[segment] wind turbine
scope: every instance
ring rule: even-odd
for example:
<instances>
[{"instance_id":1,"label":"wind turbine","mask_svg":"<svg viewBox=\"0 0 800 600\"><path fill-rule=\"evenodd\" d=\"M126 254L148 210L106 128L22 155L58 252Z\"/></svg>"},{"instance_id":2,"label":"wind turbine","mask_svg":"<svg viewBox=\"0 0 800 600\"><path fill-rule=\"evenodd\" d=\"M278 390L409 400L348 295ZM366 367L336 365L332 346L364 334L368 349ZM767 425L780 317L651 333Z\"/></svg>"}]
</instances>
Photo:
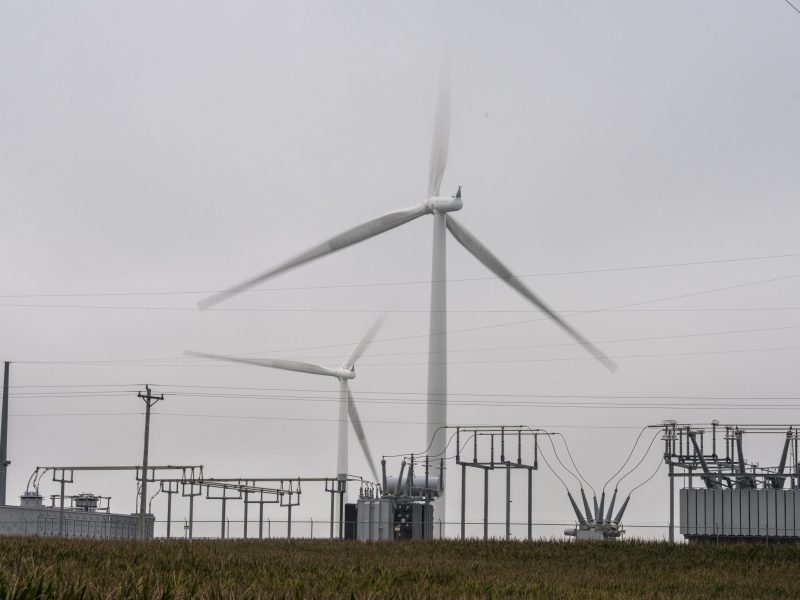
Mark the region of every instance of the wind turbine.
<instances>
[{"instance_id":1,"label":"wind turbine","mask_svg":"<svg viewBox=\"0 0 800 600\"><path fill-rule=\"evenodd\" d=\"M449 94L444 84L440 93L436 112L429 172L427 196L423 202L402 210L391 212L352 228L284 262L269 270L203 300L198 304L202 308L208 308L287 271L395 228L428 214L433 216L432 268L427 389L427 432L428 452L433 457L445 457L445 428L447 424L447 386L446 231L450 232L459 243L486 267L543 312L607 368L613 372L617 367L605 354L560 317L519 279L484 245L452 216L463 207L461 186L453 196L440 196L440 189L447 161L449 141ZM444 519L444 505L439 512Z\"/></svg>"},{"instance_id":2,"label":"wind turbine","mask_svg":"<svg viewBox=\"0 0 800 600\"><path fill-rule=\"evenodd\" d=\"M187 350L186 355L204 358L246 364L337 378L339 382L339 409L337 453L337 478L342 481L346 480L348 472L348 419L352 426L376 483L380 481L357 409L348 382L356 377L355 364L363 354L377 333L384 319L383 314L372 325L364 337L355 347L341 366L337 368L331 368L312 363L294 360L262 358L251 358L193 352Z\"/></svg>"}]
</instances>

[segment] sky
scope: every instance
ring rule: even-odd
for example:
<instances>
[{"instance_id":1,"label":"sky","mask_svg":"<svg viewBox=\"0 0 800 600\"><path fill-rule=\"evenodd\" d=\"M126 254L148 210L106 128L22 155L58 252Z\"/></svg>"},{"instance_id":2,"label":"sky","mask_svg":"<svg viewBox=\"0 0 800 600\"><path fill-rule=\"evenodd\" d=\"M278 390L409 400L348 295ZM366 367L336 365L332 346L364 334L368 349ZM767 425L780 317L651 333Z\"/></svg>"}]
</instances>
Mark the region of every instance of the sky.
<instances>
[{"instance_id":1,"label":"sky","mask_svg":"<svg viewBox=\"0 0 800 600\"><path fill-rule=\"evenodd\" d=\"M384 327L359 363L352 387L375 456L423 451L432 219L424 218L281 276L211 310L198 311L197 302L356 224L425 200L434 112L443 63L450 63L452 117L449 159L441 193L462 189L464 206L457 217L531 288L619 364L610 374L525 300L490 273L452 239L447 241L450 424L521 425L562 433L583 476L598 490L624 461L642 427L671 419L693 423L797 423L796 361L800 347L800 245L797 240L800 143L800 16L786 1L405 3L313 2L5 2L0 7L0 357L11 362L8 497L13 502L37 465L136 464L141 462L144 384L165 395L151 421L151 464L203 464L207 477L335 476L336 380L187 358L184 351L292 358L338 367L379 314L391 305ZM668 485L664 467L635 493L626 517L630 535L665 537ZM545 465L535 474L534 520L567 524L574 519L560 480ZM114 511L133 512L136 491L129 474L79 474L72 490L111 495ZM647 479L659 464L662 445L657 438L640 467L619 486L621 495ZM294 516L326 520L327 496L312 485ZM782 439L753 439L753 460L777 464ZM481 477L469 474L468 520L482 517ZM492 474L491 520L503 521L504 476ZM452 463L447 518L458 520L459 476ZM525 519L524 477L515 475L513 521ZM368 476L367 464L351 434L350 471ZM199 503L200 518L218 519L219 502ZM576 482L556 464L550 448L549 460L575 494ZM563 527L541 525L535 534L558 537ZM645 431L634 455L640 459L653 434ZM152 508L163 519L166 501L159 495ZM44 496L57 492L54 482L42 482ZM197 535L217 535L210 522Z\"/></svg>"}]
</instances>

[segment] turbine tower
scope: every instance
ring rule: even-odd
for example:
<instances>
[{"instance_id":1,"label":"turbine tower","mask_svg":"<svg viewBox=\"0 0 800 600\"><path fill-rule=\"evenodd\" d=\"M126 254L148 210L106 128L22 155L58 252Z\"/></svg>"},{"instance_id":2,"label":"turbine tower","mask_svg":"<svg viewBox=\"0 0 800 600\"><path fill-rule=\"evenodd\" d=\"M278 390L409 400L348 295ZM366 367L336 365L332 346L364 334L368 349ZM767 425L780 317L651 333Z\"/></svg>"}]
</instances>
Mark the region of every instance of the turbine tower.
<instances>
[{"instance_id":1,"label":"turbine tower","mask_svg":"<svg viewBox=\"0 0 800 600\"><path fill-rule=\"evenodd\" d=\"M383 314L373 324L365 335L340 367L336 368L325 367L317 364L295 360L250 358L186 351L187 355L204 358L273 368L278 369L337 378L339 382L339 411L337 445L337 478L341 481L347 480L348 470L348 420L352 425L355 433L376 483L380 481L357 409L348 382L356 377L355 364L363 354L379 330L384 319Z\"/></svg>"},{"instance_id":2,"label":"turbine tower","mask_svg":"<svg viewBox=\"0 0 800 600\"><path fill-rule=\"evenodd\" d=\"M484 245L453 217L452 213L461 210L463 205L461 188L452 196L440 196L441 184L447 163L449 140L449 95L447 87L443 85L440 92L436 113L429 170L427 197L422 203L402 210L391 212L350 229L284 262L269 270L203 300L198 304L202 308L208 308L294 268L386 232L428 214L433 215L433 236L429 352L428 356L426 442L431 457L445 457L445 428L447 424L447 325L446 302L446 231L450 232L457 241L479 261L497 276L542 311L572 338L612 372L617 366L598 348L560 317L519 279ZM444 501L439 510L440 518L444 520Z\"/></svg>"}]
</instances>

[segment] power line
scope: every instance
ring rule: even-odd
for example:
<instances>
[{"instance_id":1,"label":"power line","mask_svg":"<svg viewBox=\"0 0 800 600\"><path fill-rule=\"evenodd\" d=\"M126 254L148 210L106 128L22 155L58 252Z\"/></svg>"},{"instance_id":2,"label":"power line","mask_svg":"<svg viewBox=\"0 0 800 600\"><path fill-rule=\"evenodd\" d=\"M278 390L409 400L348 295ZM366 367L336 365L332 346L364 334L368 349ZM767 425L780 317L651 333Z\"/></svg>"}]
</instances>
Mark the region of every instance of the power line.
<instances>
[{"instance_id":1,"label":"power line","mask_svg":"<svg viewBox=\"0 0 800 600\"><path fill-rule=\"evenodd\" d=\"M794 402L790 404L767 404L760 398L757 404L752 403L755 398L728 397L720 401L709 401L702 398L682 397L692 401L684 402L663 402L664 398L599 396L577 397L562 397L542 395L535 400L510 401L506 399L487 400L483 398L470 400L450 400L449 405L470 408L562 408L623 409L627 408L650 409L718 409L723 408L742 409L761 408L773 410L792 410L800 406L797 402L800 398L781 398L780 400ZM167 388L160 388L172 398L199 398L233 400L284 401L293 403L302 402L314 402L326 404L334 404L339 402L338 396L332 395L311 396L293 395L254 395L171 391ZM361 404L380 406L424 406L428 401L423 398L377 398L358 393L355 400ZM59 396L47 396L43 398L34 396L18 398L22 400L37 399L57 399ZM658 400L658 402L640 402L647 399ZM748 400L748 403L734 402L738 400ZM627 402L623 400L638 400L635 402Z\"/></svg>"},{"instance_id":2,"label":"power line","mask_svg":"<svg viewBox=\"0 0 800 600\"><path fill-rule=\"evenodd\" d=\"M649 336L626 338L619 338L598 340L594 343L601 344L620 343L646 341L656 341L700 337L781 331L800 328L800 324L762 328L708 331L662 336ZM199 361L181 356L172 357L127 359L114 359L91 361L16 361L25 364L71 364L104 363L131 363L152 362L165 363L171 361L178 361L183 364L209 364L205 361ZM449 349L448 353L457 353L495 351L563 347L575 347L581 345L575 342L562 342L551 344L517 345L507 346L490 346L456 349ZM370 357L387 356L402 356L425 355L426 352L417 351L414 352L371 353ZM300 359L327 359L338 360L340 355L303 355Z\"/></svg>"},{"instance_id":3,"label":"power line","mask_svg":"<svg viewBox=\"0 0 800 600\"><path fill-rule=\"evenodd\" d=\"M633 266L611 267L568 271L546 272L514 276L518 279L539 277L560 276L632 271L683 267L791 258L800 256L800 252L792 253L694 261ZM188 291L121 292L67 293L11 294L1 294L0 298L93 297L103 297L171 295L206 295L218 293L222 290L200 290ZM413 285L429 285L431 280L411 280L409 281L379 282L356 284L340 284L319 286L281 287L260 288L242 291L246 293L255 293L281 291L306 291L320 289L379 287ZM460 278L446 279L449 283L496 280L493 276L473 278Z\"/></svg>"},{"instance_id":4,"label":"power line","mask_svg":"<svg viewBox=\"0 0 800 600\"><path fill-rule=\"evenodd\" d=\"M215 419L221 418L234 419L280 421L325 422L339 422L338 419L296 418L268 417L187 413L162 413L152 412L153 415L172 417L204 418ZM90 416L143 416L142 412L109 412L105 413L16 413L9 416L16 418L81 417ZM618 426L584 425L568 424L564 425L548 425L544 427L553 428L584 429L598 429L602 430L613 429L640 429L636 426ZM362 420L366 423L389 424L424 425L424 422Z\"/></svg>"},{"instance_id":5,"label":"power line","mask_svg":"<svg viewBox=\"0 0 800 600\"><path fill-rule=\"evenodd\" d=\"M775 327L727 330L670 335L595 340L594 344L604 344L646 341L657 341L723 335L730 335L750 333L758 333L796 329L800 328L800 324ZM448 348L448 354L458 353L528 349L566 347L575 347L581 344L572 341L549 344L517 345L509 346L479 347L456 349ZM370 353L370 357L424 355L428 352L418 351L416 352ZM318 359L329 358L335 360L341 357L337 355L308 355L299 358L310 359Z\"/></svg>"},{"instance_id":6,"label":"power line","mask_svg":"<svg viewBox=\"0 0 800 600\"><path fill-rule=\"evenodd\" d=\"M252 369L253 365L235 364L210 364L198 362L166 363L123 361L14 361L18 364L40 365L93 366L111 367L160 368L200 368L207 369L212 367L222 369ZM725 350L667 353L612 355L608 357L614 360L709 356L720 355L800 350L800 346L785 346L783 347L732 349ZM597 359L589 356L574 357L544 358L495 360L447 361L448 366L463 366L497 364L521 364L567 362L576 361L592 361ZM408 367L442 363L438 361L417 361L415 362L393 362L389 363L363 362L361 366L376 367Z\"/></svg>"},{"instance_id":7,"label":"power line","mask_svg":"<svg viewBox=\"0 0 800 600\"><path fill-rule=\"evenodd\" d=\"M800 350L800 346L787 346L785 347L738 349L673 353L634 354L622 355L614 355L607 357L615 360L646 358L682 357L750 353L781 351L789 351ZM518 364L546 362L556 362L596 360L593 356L584 357L545 358L531 359L495 360L455 361L447 361L448 365ZM412 366L432 364L441 364L437 362L419 362L395 363L362 363L363 366Z\"/></svg>"},{"instance_id":8,"label":"power line","mask_svg":"<svg viewBox=\"0 0 800 600\"><path fill-rule=\"evenodd\" d=\"M489 392L467 392L449 391L448 397L505 398L556 398L579 399L638 399L675 400L756 400L763 401L800 400L800 396L761 396L751 395L735 396L692 394L626 394L549 394ZM238 386L218 386L191 384L162 383L151 385L169 396L175 396L201 393L180 391L185 389L250 391L261 392L282 392L282 394L270 394L255 396L225 393L225 398L276 398L285 396L284 392L327 394L323 397L338 401L340 397L332 395L330 389ZM428 397L426 392L369 389L360 391L360 394L401 396L417 396L423 401ZM41 386L14 386L14 388L46 388L61 387L68 389L84 386L77 384L66 384L62 386L55 385ZM123 393L114 393L113 396L128 397L130 391ZM125 387L135 387L140 384L132 384ZM84 387L95 386L87 383ZM223 397L219 395L210 394L211 396ZM17 397L18 393L11 396ZM110 388L115 384L109 384Z\"/></svg>"},{"instance_id":9,"label":"power line","mask_svg":"<svg viewBox=\"0 0 800 600\"><path fill-rule=\"evenodd\" d=\"M661 302L708 294L781 281L800 277L800 273L787 275L698 291L603 308L593 309L579 312L565 313L565 316L575 316L612 311ZM527 324L550 320L546 317L489 325L447 330L447 334L463 333L493 329ZM290 352L317 349L349 347L357 342L350 342L346 344L331 344L303 347L286 348L279 350L275 350L241 353L235 354L267 354L279 352ZM390 338L376 338L372 343L386 343L392 341L402 341L429 338L431 334L426 333L407 336L401 336ZM14 361L20 364L102 364L106 361ZM164 359L141 359L150 361L155 360L175 360L171 357ZM121 361L125 362L136 362L134 361Z\"/></svg>"}]
</instances>

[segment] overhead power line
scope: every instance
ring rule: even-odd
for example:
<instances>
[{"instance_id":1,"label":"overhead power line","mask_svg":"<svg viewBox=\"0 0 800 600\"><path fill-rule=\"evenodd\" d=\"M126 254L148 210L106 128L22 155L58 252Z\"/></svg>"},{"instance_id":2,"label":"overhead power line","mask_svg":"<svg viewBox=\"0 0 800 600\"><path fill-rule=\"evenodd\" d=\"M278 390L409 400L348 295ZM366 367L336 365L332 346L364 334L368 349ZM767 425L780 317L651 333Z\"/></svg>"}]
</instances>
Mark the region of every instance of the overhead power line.
<instances>
[{"instance_id":1,"label":"overhead power line","mask_svg":"<svg viewBox=\"0 0 800 600\"><path fill-rule=\"evenodd\" d=\"M177 368L252 369L252 365L220 363L184 362L88 361L15 361L15 364L42 365L83 366L130 368ZM614 355L608 357L615 360L667 358L674 357L691 357L800 350L800 346L784 346L780 347L732 349L708 351ZM575 357L511 359L500 360L488 359L464 361L447 361L449 366L463 366L497 364L514 364L547 363L581 361L591 361L594 357ZM413 362L362 362L361 366L376 367L402 367L421 366L440 363L425 361Z\"/></svg>"},{"instance_id":2,"label":"overhead power line","mask_svg":"<svg viewBox=\"0 0 800 600\"><path fill-rule=\"evenodd\" d=\"M235 415L228 415L181 413L155 413L151 414L167 417L203 418L214 419L222 418L229 419L245 419L267 421L333 422L339 422L335 419L297 418L267 417L254 417ZM111 416L143 416L142 412L110 412L106 413L17 413L9 416L16 418L39 418L62 417ZM546 425L542 427L568 429L594 429L603 430L618 429L622 430L629 429L639 429L639 426L601 425L578 425L571 423L563 425ZM362 422L370 423L410 425L419 426L425 423L408 421L366 421Z\"/></svg>"},{"instance_id":3,"label":"overhead power line","mask_svg":"<svg viewBox=\"0 0 800 600\"><path fill-rule=\"evenodd\" d=\"M774 327L696 332L663 336L646 336L627 338L602 339L594 342L598 344L624 343L647 341L659 341L677 339L687 339L701 337L782 331L800 328L800 324L789 325ZM179 361L186 364L206 364L208 362L182 356L170 357L118 359L113 359L82 361L39 361L17 361L26 364L72 364L95 363L143 363L150 362L165 363L173 361ZM448 352L453 354L462 353L513 350L580 346L575 341L550 344L543 344L500 346L491 346L449 349ZM402 356L425 355L427 352L417 351L413 352L370 353L370 357L387 356ZM305 355L298 357L287 357L285 358L313 359L318 360L323 359L340 360L340 355ZM238 356L230 353L229 356Z\"/></svg>"},{"instance_id":4,"label":"overhead power line","mask_svg":"<svg viewBox=\"0 0 800 600\"><path fill-rule=\"evenodd\" d=\"M579 270L535 273L515 276L519 279L540 277L563 276L630 271L672 268L768 260L798 257L800 252L779 254L706 260L631 266L611 267ZM60 293L0 294L0 298L95 297L152 296L177 295L206 295L218 293L222 290L207 290L179 291L120 292ZM242 293L256 293L280 291L304 291L322 289L377 287L414 285L429 285L431 280L419 280L365 283L357 284L341 284L317 286L273 287L242 290ZM449 283L495 280L493 276L483 277L446 279Z\"/></svg>"},{"instance_id":5,"label":"overhead power line","mask_svg":"<svg viewBox=\"0 0 800 600\"><path fill-rule=\"evenodd\" d=\"M683 294L652 299L625 304L563 314L571 317L630 308L661 302L692 297L786 280L800 277L800 273L787 275L716 288L712 288ZM448 334L473 332L528 324L550 320L544 317L529 319L496 324L448 330ZM319 349L338 348L345 346L350 347L358 342L286 348L275 350L247 352L241 353L230 353L231 357L236 355L269 354L280 352L292 352ZM400 336L389 338L376 338L372 343L382 343L430 338L430 332L407 336ZM104 360L92 361L21 361L14 361L20 364L107 364ZM168 357L163 359L142 359L138 362L158 360L176 360ZM114 361L115 365L128 361ZM171 365L175 366L188 366L186 365Z\"/></svg>"},{"instance_id":6,"label":"overhead power line","mask_svg":"<svg viewBox=\"0 0 800 600\"><path fill-rule=\"evenodd\" d=\"M799 407L800 398L792 397L769 398L681 396L676 397L654 396L572 395L533 395L517 400L511 395L483 396L471 400L451 398L449 402L451 406L474 408L561 408L589 408L688 409L695 410L729 408L736 409L763 408L773 410L793 410ZM341 399L336 395L326 394L313 396L292 394L249 394L198 392L175 390L158 387L172 398L257 401L262 402L309 402L335 405ZM354 394L358 403L363 405L382 406L424 406L427 402L426 398L392 397L377 398L366 392ZM56 400L62 398L57 395L39 396L15 396L14 400ZM66 396L67 400L81 400L79 396Z\"/></svg>"},{"instance_id":7,"label":"overhead power line","mask_svg":"<svg viewBox=\"0 0 800 600\"><path fill-rule=\"evenodd\" d=\"M499 398L542 398L601 399L654 399L665 400L674 399L699 400L800 400L800 396L769 396L747 395L734 396L724 395L690 394L595 394L576 393L572 394L554 394L487 392L469 392L449 391L449 397ZM153 387L168 395L200 394L189 390L225 390L261 392L281 392L277 394L264 394L253 396L227 393L223 397L234 398L263 398L284 397L287 392L291 393L322 394L326 397L338 401L339 395L331 395L330 389L314 388L255 387L249 386L219 386L192 384L156 383ZM359 394L417 397L423 400L427 398L427 392L369 389L360 391ZM72 390L77 387L96 387L103 384L66 384L62 385L16 385L12 389L62 388ZM115 396L128 397L130 392L114 393ZM20 394L40 394L37 392L11 393L15 398ZM58 395L58 392L47 392L42 396ZM79 397L79 392L70 391L69 393ZM130 384L133 388L141 384ZM107 387L116 387L114 383Z\"/></svg>"}]
</instances>

